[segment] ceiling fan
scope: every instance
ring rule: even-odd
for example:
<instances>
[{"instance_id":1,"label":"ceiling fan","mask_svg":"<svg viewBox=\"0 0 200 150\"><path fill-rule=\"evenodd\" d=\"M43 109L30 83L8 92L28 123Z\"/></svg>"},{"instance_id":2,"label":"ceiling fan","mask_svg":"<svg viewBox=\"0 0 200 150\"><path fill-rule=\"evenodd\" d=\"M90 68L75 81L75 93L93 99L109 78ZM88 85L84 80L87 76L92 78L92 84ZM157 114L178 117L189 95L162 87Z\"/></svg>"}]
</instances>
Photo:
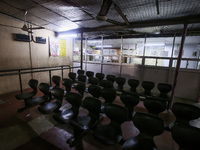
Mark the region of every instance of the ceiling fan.
<instances>
[{"instance_id":1,"label":"ceiling fan","mask_svg":"<svg viewBox=\"0 0 200 150\"><path fill-rule=\"evenodd\" d=\"M27 31L29 33L33 33L32 30L41 29L46 29L43 27L32 27L32 26L31 24L29 28L29 25L26 20L26 16L28 12L26 11L25 10L24 19L24 24L22 28L21 28L23 31Z\"/></svg>"},{"instance_id":2,"label":"ceiling fan","mask_svg":"<svg viewBox=\"0 0 200 150\"><path fill-rule=\"evenodd\" d=\"M102 21L106 21L110 23L118 25L122 25L122 23L111 19L107 18L107 14L113 2L111 1L113 0L102 0L102 3L101 8L97 16L96 17L97 20ZM115 4L114 5L115 7Z\"/></svg>"}]
</instances>

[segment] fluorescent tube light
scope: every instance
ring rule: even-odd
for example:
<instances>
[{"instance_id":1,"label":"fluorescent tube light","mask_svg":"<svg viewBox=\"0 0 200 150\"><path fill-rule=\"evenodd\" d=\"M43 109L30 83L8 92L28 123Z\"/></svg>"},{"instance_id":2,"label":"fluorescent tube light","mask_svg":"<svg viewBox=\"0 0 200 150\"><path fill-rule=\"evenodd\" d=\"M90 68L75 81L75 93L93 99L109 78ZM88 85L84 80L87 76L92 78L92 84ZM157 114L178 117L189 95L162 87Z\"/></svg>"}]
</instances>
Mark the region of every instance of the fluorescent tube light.
<instances>
[{"instance_id":1,"label":"fluorescent tube light","mask_svg":"<svg viewBox=\"0 0 200 150\"><path fill-rule=\"evenodd\" d=\"M73 38L77 37L77 34L59 34L58 37L61 38Z\"/></svg>"},{"instance_id":2,"label":"fluorescent tube light","mask_svg":"<svg viewBox=\"0 0 200 150\"><path fill-rule=\"evenodd\" d=\"M145 46L165 46L165 43L147 43L149 44L145 44Z\"/></svg>"},{"instance_id":3,"label":"fluorescent tube light","mask_svg":"<svg viewBox=\"0 0 200 150\"><path fill-rule=\"evenodd\" d=\"M103 45L103 46L104 47L109 48L113 47L111 46L113 45ZM94 47L99 48L101 48L102 47L102 45L97 45Z\"/></svg>"}]
</instances>

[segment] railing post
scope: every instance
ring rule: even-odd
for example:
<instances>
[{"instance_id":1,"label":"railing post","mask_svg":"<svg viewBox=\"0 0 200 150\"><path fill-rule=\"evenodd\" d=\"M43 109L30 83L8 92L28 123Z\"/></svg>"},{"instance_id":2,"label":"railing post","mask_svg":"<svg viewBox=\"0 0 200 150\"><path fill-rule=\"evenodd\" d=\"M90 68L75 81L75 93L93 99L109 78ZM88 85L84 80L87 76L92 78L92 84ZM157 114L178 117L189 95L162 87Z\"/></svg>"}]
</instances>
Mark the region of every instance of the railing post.
<instances>
[{"instance_id":1,"label":"railing post","mask_svg":"<svg viewBox=\"0 0 200 150\"><path fill-rule=\"evenodd\" d=\"M71 72L71 66L69 66L70 70L69 68L69 72Z\"/></svg>"},{"instance_id":2,"label":"railing post","mask_svg":"<svg viewBox=\"0 0 200 150\"><path fill-rule=\"evenodd\" d=\"M102 35L101 42L101 73L103 73L103 40L104 40Z\"/></svg>"},{"instance_id":3,"label":"railing post","mask_svg":"<svg viewBox=\"0 0 200 150\"><path fill-rule=\"evenodd\" d=\"M170 58L169 61L169 66L171 72L171 68L173 67L173 58Z\"/></svg>"},{"instance_id":4,"label":"railing post","mask_svg":"<svg viewBox=\"0 0 200 150\"><path fill-rule=\"evenodd\" d=\"M22 86L21 75L20 70L18 71L19 75L20 88L21 93L23 93Z\"/></svg>"},{"instance_id":5,"label":"railing post","mask_svg":"<svg viewBox=\"0 0 200 150\"><path fill-rule=\"evenodd\" d=\"M61 66L61 71L62 81L63 79L63 66Z\"/></svg>"},{"instance_id":6,"label":"railing post","mask_svg":"<svg viewBox=\"0 0 200 150\"><path fill-rule=\"evenodd\" d=\"M145 57L146 46L147 36L145 33L144 45L142 59L142 64L140 70L140 77L139 78L140 82L142 82L144 78L144 71L145 65L144 67L145 63L146 55Z\"/></svg>"},{"instance_id":7,"label":"railing post","mask_svg":"<svg viewBox=\"0 0 200 150\"><path fill-rule=\"evenodd\" d=\"M83 32L81 32L81 69L83 69L83 57L82 59L83 55Z\"/></svg>"},{"instance_id":8,"label":"railing post","mask_svg":"<svg viewBox=\"0 0 200 150\"><path fill-rule=\"evenodd\" d=\"M187 61L186 64L186 69L187 69L189 64L188 60L185 61Z\"/></svg>"},{"instance_id":9,"label":"railing post","mask_svg":"<svg viewBox=\"0 0 200 150\"><path fill-rule=\"evenodd\" d=\"M49 70L49 79L50 83L49 81L50 85L50 87L52 83L51 82L51 70Z\"/></svg>"},{"instance_id":10,"label":"railing post","mask_svg":"<svg viewBox=\"0 0 200 150\"><path fill-rule=\"evenodd\" d=\"M158 63L158 58L156 58L156 65L155 63L156 67Z\"/></svg>"},{"instance_id":11,"label":"railing post","mask_svg":"<svg viewBox=\"0 0 200 150\"><path fill-rule=\"evenodd\" d=\"M145 64L145 61L146 57L144 56L142 56L142 66L146 65Z\"/></svg>"},{"instance_id":12,"label":"railing post","mask_svg":"<svg viewBox=\"0 0 200 150\"><path fill-rule=\"evenodd\" d=\"M120 76L119 74L120 78L122 74L122 68L123 54L123 36L121 36L121 45L120 58Z\"/></svg>"}]
</instances>

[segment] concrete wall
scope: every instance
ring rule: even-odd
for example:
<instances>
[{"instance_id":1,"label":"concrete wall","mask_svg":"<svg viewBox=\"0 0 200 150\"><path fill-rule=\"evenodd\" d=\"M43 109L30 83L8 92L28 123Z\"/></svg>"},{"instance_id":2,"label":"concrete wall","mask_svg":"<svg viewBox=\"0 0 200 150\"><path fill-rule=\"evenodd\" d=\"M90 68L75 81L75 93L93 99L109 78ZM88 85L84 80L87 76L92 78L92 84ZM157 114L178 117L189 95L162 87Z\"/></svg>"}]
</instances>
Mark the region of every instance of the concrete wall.
<instances>
[{"instance_id":1,"label":"concrete wall","mask_svg":"<svg viewBox=\"0 0 200 150\"><path fill-rule=\"evenodd\" d=\"M5 16L0 14L0 70L28 68L35 67L57 66L60 65L72 65L72 53L73 39L66 39L67 47L66 57L61 58L59 57L53 57L49 56L49 37L54 37L54 32L45 29L39 30L34 30L34 37L38 36L46 38L47 40L46 44L40 44L32 42L25 42L15 41L13 34L15 33L24 34L28 33L19 29L25 24L21 21ZM9 92L19 90L19 78L17 74L12 76L0 77L0 94ZM40 82L38 83L45 82L49 83L49 76L48 72L37 73L29 74L22 75L23 89L28 88L28 82L32 77L36 79ZM61 76L61 71L53 71L51 76L56 75ZM64 77L68 77L68 71L64 71ZM7 27L9 26L15 26L13 27Z\"/></svg>"}]
</instances>

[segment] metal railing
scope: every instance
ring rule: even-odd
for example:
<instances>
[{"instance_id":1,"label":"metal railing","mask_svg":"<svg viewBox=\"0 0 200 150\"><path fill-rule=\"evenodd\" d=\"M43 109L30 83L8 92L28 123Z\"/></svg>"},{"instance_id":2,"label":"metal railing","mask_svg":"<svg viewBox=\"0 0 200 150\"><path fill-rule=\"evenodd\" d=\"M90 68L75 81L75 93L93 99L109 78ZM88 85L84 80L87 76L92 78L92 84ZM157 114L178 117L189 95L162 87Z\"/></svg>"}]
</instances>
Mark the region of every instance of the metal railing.
<instances>
[{"instance_id":1,"label":"metal railing","mask_svg":"<svg viewBox=\"0 0 200 150\"><path fill-rule=\"evenodd\" d=\"M51 78L51 73L52 71L61 70L61 77L63 81L63 71L67 69L71 72L71 69L74 68L80 68L80 66L72 67L69 65L61 65L59 66L52 66L44 67L30 68L14 69L4 70L0 70L0 76L8 76L17 75L19 76L19 80L20 88L21 93L23 93L22 81L21 76L23 74L35 73L42 72L47 72L48 70L49 74L49 81L50 85L52 84L51 80L52 76ZM10 73L11 72L13 73Z\"/></svg>"},{"instance_id":2,"label":"metal railing","mask_svg":"<svg viewBox=\"0 0 200 150\"><path fill-rule=\"evenodd\" d=\"M119 60L119 62L115 63L109 62L102 62L101 54L100 57L99 61L89 61L87 60L82 62L84 63L95 64L112 65L128 65L151 66L159 67L170 68L174 68L176 67L176 63L177 59L176 57L164 57L146 56L142 56L124 55L120 56L119 54L119 57L126 58L124 57L131 58L137 58L141 59L140 62L136 62L134 61L130 63L125 62L121 62L121 64ZM200 59L198 58L182 58L181 61L184 62L185 60L185 65L181 65L181 69L188 69L197 70L198 72L200 65ZM153 64L149 64L145 62L149 59L156 60L154 61L155 63ZM166 61L169 63L159 65L158 61L160 60ZM196 64L191 68L188 67L189 65L192 61ZM81 61L72 61L78 63ZM94 56L90 54L86 56ZM94 55L97 56L99 55ZM120 60L120 58L118 59Z\"/></svg>"}]
</instances>

